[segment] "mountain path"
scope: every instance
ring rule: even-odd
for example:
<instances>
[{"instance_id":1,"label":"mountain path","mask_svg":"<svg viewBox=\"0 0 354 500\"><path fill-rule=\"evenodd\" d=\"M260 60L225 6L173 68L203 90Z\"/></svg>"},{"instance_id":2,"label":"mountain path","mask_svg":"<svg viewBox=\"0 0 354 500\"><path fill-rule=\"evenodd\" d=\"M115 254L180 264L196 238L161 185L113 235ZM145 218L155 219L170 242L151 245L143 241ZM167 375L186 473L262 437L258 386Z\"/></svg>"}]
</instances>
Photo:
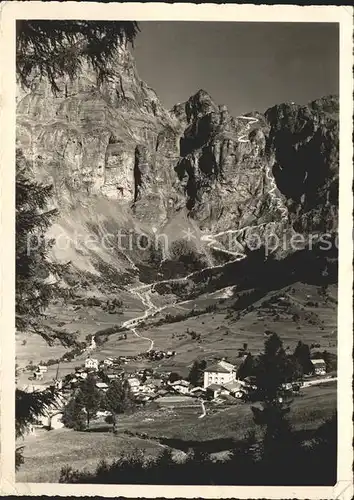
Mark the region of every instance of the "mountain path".
<instances>
[{"instance_id":1,"label":"mountain path","mask_svg":"<svg viewBox=\"0 0 354 500\"><path fill-rule=\"evenodd\" d=\"M136 328L149 317L154 316L163 310L169 307L177 306L187 301L175 301L169 304L159 307L154 304L151 297L151 292L155 291L156 285L170 284L172 283L185 282L195 275L208 270L216 269L220 269L229 264L242 260L246 257L245 253L231 251L214 245L218 243L215 239L226 234L241 234L249 229L255 229L266 225L269 223L262 223L254 226L246 226L242 228L234 230L231 229L214 234L203 234L200 239L206 242L210 248L224 252L233 255L234 259L223 264L205 267L204 269L198 271L194 271L183 277L157 281L149 284L144 284L130 289L129 292L138 297L146 308L143 315L137 317L126 321L122 323L122 327L130 330L136 336L150 342L147 352L151 351L154 347L154 342L151 338L142 336L137 332ZM271 176L270 167L266 166L266 176L272 186L269 194L275 202L276 206L282 213L282 219L287 219L287 208L280 206L284 204L276 194L277 187L273 176ZM247 120L246 130L249 130L251 125L259 121L256 117L238 116L237 118ZM238 142L249 142L249 139L245 139L246 135L243 135L238 138ZM134 269L137 269L133 261L127 256L126 256Z\"/></svg>"}]
</instances>

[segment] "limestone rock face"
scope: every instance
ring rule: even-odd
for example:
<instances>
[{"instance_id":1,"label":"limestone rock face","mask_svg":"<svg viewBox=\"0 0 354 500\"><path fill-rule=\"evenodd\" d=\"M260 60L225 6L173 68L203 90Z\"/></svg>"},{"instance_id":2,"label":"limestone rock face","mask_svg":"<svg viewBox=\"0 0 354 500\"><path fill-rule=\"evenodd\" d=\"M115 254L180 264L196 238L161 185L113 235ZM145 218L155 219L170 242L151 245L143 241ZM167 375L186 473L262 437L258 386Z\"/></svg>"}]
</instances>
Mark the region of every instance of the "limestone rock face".
<instances>
[{"instance_id":1,"label":"limestone rock face","mask_svg":"<svg viewBox=\"0 0 354 500\"><path fill-rule=\"evenodd\" d=\"M31 90L27 95L19 94L17 109L17 140L27 157L31 159L36 175L43 180L54 181L58 204L76 203L78 196L101 196L131 204L142 199L141 192L147 193L154 180L158 162L156 152L158 140L161 148L168 128L173 134L180 125L161 105L154 91L139 79L132 56L125 46L117 52L116 59L107 70L109 75L103 84L98 82L93 71L86 67L75 81L65 80L59 82L59 92L54 95L48 82L34 77Z\"/></svg>"},{"instance_id":2,"label":"limestone rock face","mask_svg":"<svg viewBox=\"0 0 354 500\"><path fill-rule=\"evenodd\" d=\"M54 95L48 82L34 76L29 92L19 91L17 102L17 143L31 162L37 179L54 184L55 201L68 215L74 207L93 204L109 208L110 214L127 213L131 219L153 227L167 224L183 213L202 230L220 231L243 229L239 236L239 245L255 225L264 233L270 230L281 231L283 227L293 227L300 232L335 229L337 224L338 190L338 99L332 96L320 99L305 106L282 104L272 107L263 114L256 112L236 117L231 116L226 106L217 104L205 90L199 90L185 102L177 104L169 111L162 106L155 92L139 78L133 57L125 45L117 51L115 60L107 70L107 80L98 82L93 70L87 67L72 81L63 79L59 84L59 92Z\"/></svg>"},{"instance_id":3,"label":"limestone rock face","mask_svg":"<svg viewBox=\"0 0 354 500\"><path fill-rule=\"evenodd\" d=\"M265 116L270 125L270 132L267 143L268 152L271 159L275 181L287 200L292 222L301 231L330 231L336 229L338 220L339 155L339 102L337 97L329 96L312 102L305 106L300 106L285 104L275 106L267 111Z\"/></svg>"}]
</instances>

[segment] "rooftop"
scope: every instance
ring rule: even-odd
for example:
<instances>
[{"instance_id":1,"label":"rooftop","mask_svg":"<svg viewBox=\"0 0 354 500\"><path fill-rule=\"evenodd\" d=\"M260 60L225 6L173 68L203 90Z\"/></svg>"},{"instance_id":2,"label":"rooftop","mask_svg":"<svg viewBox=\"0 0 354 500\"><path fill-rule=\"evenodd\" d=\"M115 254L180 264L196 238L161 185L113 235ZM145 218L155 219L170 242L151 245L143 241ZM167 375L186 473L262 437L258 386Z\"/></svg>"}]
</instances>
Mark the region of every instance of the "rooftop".
<instances>
[{"instance_id":1,"label":"rooftop","mask_svg":"<svg viewBox=\"0 0 354 500\"><path fill-rule=\"evenodd\" d=\"M237 381L231 381L223 384L222 387L223 387L229 390L239 390L244 385L241 381Z\"/></svg>"},{"instance_id":2,"label":"rooftop","mask_svg":"<svg viewBox=\"0 0 354 500\"><path fill-rule=\"evenodd\" d=\"M102 388L100 389L108 388L108 385L106 383L102 382L97 382L96 385L97 388Z\"/></svg>"},{"instance_id":3,"label":"rooftop","mask_svg":"<svg viewBox=\"0 0 354 500\"><path fill-rule=\"evenodd\" d=\"M205 369L206 372L223 373L229 373L236 369L235 368L231 363L228 363L224 361L220 361L220 362L214 364L210 366Z\"/></svg>"},{"instance_id":4,"label":"rooftop","mask_svg":"<svg viewBox=\"0 0 354 500\"><path fill-rule=\"evenodd\" d=\"M184 380L180 380L176 381L169 384L173 386L177 385L180 385L184 386L189 387L190 383L188 381Z\"/></svg>"},{"instance_id":5,"label":"rooftop","mask_svg":"<svg viewBox=\"0 0 354 500\"><path fill-rule=\"evenodd\" d=\"M312 364L316 365L320 364L324 364L325 366L325 361L322 359L311 359Z\"/></svg>"},{"instance_id":6,"label":"rooftop","mask_svg":"<svg viewBox=\"0 0 354 500\"><path fill-rule=\"evenodd\" d=\"M219 384L212 384L208 386L207 389L214 390L218 390L222 388L223 387Z\"/></svg>"}]
</instances>

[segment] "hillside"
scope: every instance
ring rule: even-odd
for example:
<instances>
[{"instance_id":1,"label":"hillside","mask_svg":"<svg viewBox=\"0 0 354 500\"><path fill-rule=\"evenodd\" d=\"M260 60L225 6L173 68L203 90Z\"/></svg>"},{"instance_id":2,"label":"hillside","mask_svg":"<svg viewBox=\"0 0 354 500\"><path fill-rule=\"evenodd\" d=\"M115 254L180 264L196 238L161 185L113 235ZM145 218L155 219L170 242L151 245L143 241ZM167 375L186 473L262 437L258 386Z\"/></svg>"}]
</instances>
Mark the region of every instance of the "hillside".
<instances>
[{"instance_id":1,"label":"hillside","mask_svg":"<svg viewBox=\"0 0 354 500\"><path fill-rule=\"evenodd\" d=\"M30 93L19 91L17 109L17 143L31 163L36 178L54 185L54 204L60 208L60 215L51 229L51 235L62 241L53 248L54 257L63 261L71 261L73 270L112 281L111 274L118 273L120 281L144 279L155 258L176 260L176 245L186 244L185 233L189 230L188 253L197 254L201 267L243 258L254 233L263 241L275 234L288 240L295 231L308 237L310 232L335 233L337 225L338 185L338 98L334 96L319 99L304 106L291 103L279 104L262 113L253 111L242 116L232 117L226 106L217 104L206 91L200 90L171 110L164 109L155 92L140 79L134 60L126 45L117 50L115 62L107 68L108 78L101 84L92 70L87 67L72 81L59 81L59 91L54 95L48 82L33 77ZM152 244L147 248L139 242L143 234ZM277 251L282 257L288 251L279 247ZM92 237L97 238L97 245L92 245Z\"/></svg>"},{"instance_id":2,"label":"hillside","mask_svg":"<svg viewBox=\"0 0 354 500\"><path fill-rule=\"evenodd\" d=\"M74 80L61 80L58 93L53 94L48 82L34 77L30 92L19 91L17 107L17 144L31 163L33 177L54 186L53 204L59 208L59 215L47 236L57 238L51 258L72 263L64 280L75 296L69 304L53 303L47 312L47 322L57 334L59 344L48 350L43 340L30 337L22 347L24 333L19 332L17 356L19 364L60 357L66 352L60 341L74 345L94 334L104 340L97 356L119 352L137 354L147 350L151 339L161 348L178 348L184 360L177 366L183 370L198 353L219 352L235 355L242 341L257 351L263 341L263 329L277 327L284 341L292 344L302 337L311 343L319 343L319 337L332 338L336 312L335 303L330 300L316 308L288 294L289 286L312 297L320 287L335 287L337 279L337 253L333 242L337 227L338 209L338 97L323 97L304 105L285 103L274 106L263 113L255 111L236 117L231 116L226 106L217 104L204 89L168 110L164 109L155 92L140 79L134 60L126 45L119 49L103 83L98 81L92 69L86 66ZM275 294L286 294L286 312L277 304L267 309L263 304ZM326 235L332 246L330 252L311 240L312 233ZM106 311L103 304L114 298L123 301L123 311ZM201 328L202 340L198 345L184 331ZM295 249L291 242L293 235L303 236L303 246ZM118 338L124 330L129 335L125 342ZM197 315L201 303L210 309ZM271 238L279 238L278 244L269 248ZM84 303L88 296L96 300L96 304ZM251 245L255 236L259 247Z\"/></svg>"}]
</instances>

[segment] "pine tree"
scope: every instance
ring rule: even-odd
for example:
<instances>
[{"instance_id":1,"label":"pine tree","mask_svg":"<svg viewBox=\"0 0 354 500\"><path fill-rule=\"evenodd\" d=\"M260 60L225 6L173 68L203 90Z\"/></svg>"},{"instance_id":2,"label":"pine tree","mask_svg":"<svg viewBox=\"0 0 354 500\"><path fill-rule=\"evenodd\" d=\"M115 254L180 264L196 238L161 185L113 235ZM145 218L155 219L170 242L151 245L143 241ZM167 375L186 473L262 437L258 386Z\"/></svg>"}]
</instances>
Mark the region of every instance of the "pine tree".
<instances>
[{"instance_id":1,"label":"pine tree","mask_svg":"<svg viewBox=\"0 0 354 500\"><path fill-rule=\"evenodd\" d=\"M237 372L237 379L242 380L243 380L247 377L254 375L255 365L255 361L251 353L248 353L242 364L240 366Z\"/></svg>"},{"instance_id":2,"label":"pine tree","mask_svg":"<svg viewBox=\"0 0 354 500\"><path fill-rule=\"evenodd\" d=\"M199 386L202 382L203 373L206 367L206 361L204 360L200 360L202 361L195 360L191 368L188 376L188 380L191 384L195 386Z\"/></svg>"},{"instance_id":3,"label":"pine tree","mask_svg":"<svg viewBox=\"0 0 354 500\"><path fill-rule=\"evenodd\" d=\"M182 377L176 372L171 372L168 378L168 381L172 383L178 381L179 379L180 381Z\"/></svg>"},{"instance_id":4,"label":"pine tree","mask_svg":"<svg viewBox=\"0 0 354 500\"><path fill-rule=\"evenodd\" d=\"M112 61L117 48L125 40L132 43L138 31L137 22L125 21L102 22L90 21L33 20L22 20L17 22L16 30L17 40L16 65L18 82L24 87L29 88L33 74L48 79L54 92L58 91L57 80L65 76L72 78L77 74L84 63L88 63L96 70L98 81L102 81L106 75L106 64ZM48 251L52 242L44 240L46 232L57 212L46 208L52 192L52 187L43 185L32 179L29 165L19 150L16 157L16 329L30 329L39 334L51 343L56 336L41 321L43 311L54 297L63 293L58 284L63 268L47 259ZM29 394L24 391L16 390L16 432L22 435L35 418L45 410L45 406L55 400L55 394L50 390ZM28 253L28 243L32 237L37 242L36 251ZM20 464L22 459L16 452L16 463ZM47 279L54 275L54 284Z\"/></svg>"},{"instance_id":5,"label":"pine tree","mask_svg":"<svg viewBox=\"0 0 354 500\"><path fill-rule=\"evenodd\" d=\"M85 63L89 63L96 73L100 82L107 76L107 65L113 61L117 48L125 41L132 43L139 30L137 22L129 21L43 20L19 20L16 27L17 37L16 67L18 80L22 86L29 87L33 73L48 79L54 92L59 90L57 80L62 77L67 76L74 78Z\"/></svg>"},{"instance_id":6,"label":"pine tree","mask_svg":"<svg viewBox=\"0 0 354 500\"><path fill-rule=\"evenodd\" d=\"M304 374L308 374L312 372L313 368L313 366L311 360L311 355L309 346L301 341L299 341L294 351L294 358L298 360L298 361L302 367L303 371Z\"/></svg>"},{"instance_id":7,"label":"pine tree","mask_svg":"<svg viewBox=\"0 0 354 500\"><path fill-rule=\"evenodd\" d=\"M106 410L111 413L111 421L113 425L113 432L116 432L117 419L117 415L123 413L132 409L134 405L132 396L129 384L125 379L125 381L117 380L113 380L110 385L106 393L104 402Z\"/></svg>"},{"instance_id":8,"label":"pine tree","mask_svg":"<svg viewBox=\"0 0 354 500\"><path fill-rule=\"evenodd\" d=\"M16 329L30 331L42 335L50 344L56 337L54 332L43 323L43 312L54 298L66 298L69 294L67 290L60 285L60 280L70 264L60 264L49 260L48 255L54 243L53 239L46 238L46 232L57 215L57 210L47 208L50 203L52 192L52 186L39 183L33 179L29 162L25 158L21 150L17 150L16 155Z\"/></svg>"},{"instance_id":9,"label":"pine tree","mask_svg":"<svg viewBox=\"0 0 354 500\"><path fill-rule=\"evenodd\" d=\"M264 352L260 355L256 370L256 384L262 404L262 409L256 407L252 407L255 422L265 428L262 445L262 458L265 474L272 478L277 468L283 467L287 458L287 450L292 439L291 426L287 418L290 411L291 400L286 397L283 388L283 384L292 380L293 374L293 366L286 354L278 334L274 333L265 341Z\"/></svg>"},{"instance_id":10,"label":"pine tree","mask_svg":"<svg viewBox=\"0 0 354 500\"><path fill-rule=\"evenodd\" d=\"M83 382L79 391L77 395L77 401L79 405L81 405L85 412L86 418L87 428L89 428L91 420L95 418L99 409L102 399L100 391L96 387L96 381L93 375L89 374L87 378Z\"/></svg>"},{"instance_id":11,"label":"pine tree","mask_svg":"<svg viewBox=\"0 0 354 500\"><path fill-rule=\"evenodd\" d=\"M69 293L60 286L60 278L68 266L49 261L48 254L54 241L45 240L45 233L58 212L47 208L52 191L52 187L43 185L33 180L30 166L21 151L17 149L16 154L16 284L15 307L15 323L18 330L40 334L50 345L58 335L43 322L43 312L53 298L66 297ZM37 418L45 413L47 406L54 403L56 396L55 392L51 389L29 393L20 389L16 389L16 436L22 436L34 422ZM17 454L17 463L21 462L18 449ZM47 279L54 276L54 280Z\"/></svg>"},{"instance_id":12,"label":"pine tree","mask_svg":"<svg viewBox=\"0 0 354 500\"><path fill-rule=\"evenodd\" d=\"M86 418L82 402L80 392L72 397L64 408L62 420L65 426L73 429L79 431L83 431L86 427Z\"/></svg>"}]
</instances>

